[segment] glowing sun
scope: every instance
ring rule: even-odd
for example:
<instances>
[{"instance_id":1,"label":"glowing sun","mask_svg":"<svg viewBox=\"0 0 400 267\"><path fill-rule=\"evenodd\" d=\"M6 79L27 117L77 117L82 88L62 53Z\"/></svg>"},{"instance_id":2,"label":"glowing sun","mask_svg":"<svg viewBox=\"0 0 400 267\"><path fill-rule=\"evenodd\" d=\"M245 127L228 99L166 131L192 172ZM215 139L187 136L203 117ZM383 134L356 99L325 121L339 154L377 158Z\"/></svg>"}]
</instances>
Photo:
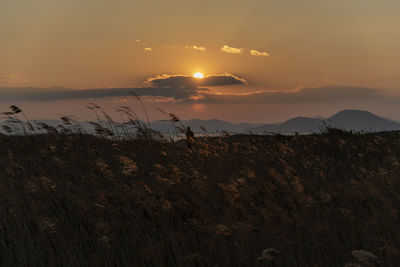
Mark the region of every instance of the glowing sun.
<instances>
[{"instance_id":1,"label":"glowing sun","mask_svg":"<svg viewBox=\"0 0 400 267\"><path fill-rule=\"evenodd\" d=\"M201 72L197 72L193 74L193 78L199 79L203 79L204 77L204 76Z\"/></svg>"}]
</instances>

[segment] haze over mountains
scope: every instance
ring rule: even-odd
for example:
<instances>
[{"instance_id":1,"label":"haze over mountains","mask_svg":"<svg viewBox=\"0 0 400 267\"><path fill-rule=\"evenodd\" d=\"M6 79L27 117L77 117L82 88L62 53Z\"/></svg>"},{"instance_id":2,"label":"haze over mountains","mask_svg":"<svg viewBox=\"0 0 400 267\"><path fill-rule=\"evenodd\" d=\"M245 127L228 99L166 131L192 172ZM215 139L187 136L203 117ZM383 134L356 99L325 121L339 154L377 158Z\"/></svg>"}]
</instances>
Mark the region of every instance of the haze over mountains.
<instances>
[{"instance_id":1,"label":"haze over mountains","mask_svg":"<svg viewBox=\"0 0 400 267\"><path fill-rule=\"evenodd\" d=\"M221 133L224 131L231 133L296 133L318 133L328 126L345 130L369 132L400 130L400 123L389 120L378 116L368 111L352 110L343 110L328 118L318 117L313 118L305 117L296 117L288 120L282 123L268 124L233 123L216 119L208 120L195 119L187 120L183 120L177 123L172 123L168 120L160 120L151 122L151 128L166 134L172 134L176 133L176 126L184 127L189 126L196 134L203 133L205 128L207 133ZM37 120L45 123L50 126L56 127L63 124L61 120ZM90 133L94 132L94 126L88 122L80 122L81 127ZM0 132L4 132L1 126L5 124L5 120L0 125Z\"/></svg>"}]
</instances>

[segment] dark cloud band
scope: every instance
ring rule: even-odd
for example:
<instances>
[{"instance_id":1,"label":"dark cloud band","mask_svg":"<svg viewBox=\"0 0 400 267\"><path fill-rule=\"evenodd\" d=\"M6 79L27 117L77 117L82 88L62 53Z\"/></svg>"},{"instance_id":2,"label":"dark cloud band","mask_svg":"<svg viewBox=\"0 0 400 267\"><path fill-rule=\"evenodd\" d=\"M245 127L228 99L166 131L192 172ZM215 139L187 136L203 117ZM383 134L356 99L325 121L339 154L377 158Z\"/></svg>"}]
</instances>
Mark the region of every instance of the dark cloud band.
<instances>
[{"instance_id":1,"label":"dark cloud band","mask_svg":"<svg viewBox=\"0 0 400 267\"><path fill-rule=\"evenodd\" d=\"M172 97L176 99L185 99L197 94L197 87L187 87L183 88L177 87L171 88L159 87L137 88L117 88L95 89L79 89L53 88L33 88L27 87L17 88L9 87L7 88L0 88L0 101L52 101L70 99L100 98L109 97L118 97L129 96L133 93L140 95L155 96ZM202 89L203 92L205 89Z\"/></svg>"},{"instance_id":2,"label":"dark cloud band","mask_svg":"<svg viewBox=\"0 0 400 267\"><path fill-rule=\"evenodd\" d=\"M51 101L69 99L99 98L113 96L127 96L132 92L134 88L120 88L92 89L83 89L83 90L64 88L45 88L23 87L4 87L0 89L0 101Z\"/></svg>"},{"instance_id":3,"label":"dark cloud band","mask_svg":"<svg viewBox=\"0 0 400 267\"><path fill-rule=\"evenodd\" d=\"M147 79L147 83L154 86L168 87L172 87L203 86L219 86L236 85L245 84L246 82L245 80L234 75L229 73L218 75L213 75L207 76L202 79L197 79L191 76L183 75L162 75Z\"/></svg>"},{"instance_id":4,"label":"dark cloud band","mask_svg":"<svg viewBox=\"0 0 400 267\"><path fill-rule=\"evenodd\" d=\"M205 87L191 86L173 86L167 82L168 86L155 86L144 88L120 88L88 89L80 90L76 89L58 88L37 88L23 87L19 88L7 87L0 88L0 101L51 101L71 99L101 98L108 97L120 97L129 96L133 93L143 96L153 96L171 98L184 102L221 103L246 103L250 104L261 103L322 103L368 101L381 100L389 101L391 99L386 98L379 94L376 89L360 87L340 86L330 86L311 88L304 88L296 91L284 92L275 92L261 91L243 94L213 94L211 90ZM224 80L210 80L206 81L214 85ZM397 101L398 97L394 97Z\"/></svg>"}]
</instances>

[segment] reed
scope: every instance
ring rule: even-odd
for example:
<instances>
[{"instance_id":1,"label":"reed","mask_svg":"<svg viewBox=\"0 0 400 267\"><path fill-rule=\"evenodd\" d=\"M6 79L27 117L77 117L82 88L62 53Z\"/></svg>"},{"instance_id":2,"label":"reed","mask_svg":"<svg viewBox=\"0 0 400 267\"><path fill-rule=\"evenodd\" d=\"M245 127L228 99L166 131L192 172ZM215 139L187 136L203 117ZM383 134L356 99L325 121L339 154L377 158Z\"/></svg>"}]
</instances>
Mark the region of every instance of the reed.
<instances>
[{"instance_id":1,"label":"reed","mask_svg":"<svg viewBox=\"0 0 400 267\"><path fill-rule=\"evenodd\" d=\"M285 136L281 135L226 135L218 137L194 137L195 149L188 150L185 140L168 140L149 128L129 107L119 107L116 111L122 120L118 124L98 106L90 104L96 118L93 124L98 131L93 135L83 131L76 118L61 114L61 124L55 127L29 120L21 115L22 110L15 107L2 114L4 120L13 119L12 123L4 127L9 130L8 135L0 135L0 199L0 266L346 266L400 266L399 226L400 180L400 132L391 132L364 134L329 130L321 134ZM169 121L179 129L181 122L176 115L166 113ZM33 129L26 125L27 120L32 124Z\"/></svg>"}]
</instances>

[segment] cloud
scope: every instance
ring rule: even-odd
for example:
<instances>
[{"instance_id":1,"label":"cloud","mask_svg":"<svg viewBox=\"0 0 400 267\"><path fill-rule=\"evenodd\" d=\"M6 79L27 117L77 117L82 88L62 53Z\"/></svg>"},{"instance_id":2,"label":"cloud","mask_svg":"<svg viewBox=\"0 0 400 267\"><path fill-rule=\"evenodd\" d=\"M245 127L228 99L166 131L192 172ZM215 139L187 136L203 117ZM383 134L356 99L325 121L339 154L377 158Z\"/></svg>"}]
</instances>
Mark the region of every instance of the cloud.
<instances>
[{"instance_id":1,"label":"cloud","mask_svg":"<svg viewBox=\"0 0 400 267\"><path fill-rule=\"evenodd\" d=\"M196 86L194 87L203 86L219 86L234 85L245 84L246 82L245 80L234 75L229 73L218 75L211 75L207 76L202 79L197 79L187 75L167 75L165 74L150 78L147 81L148 84L159 87L177 87Z\"/></svg>"},{"instance_id":2,"label":"cloud","mask_svg":"<svg viewBox=\"0 0 400 267\"><path fill-rule=\"evenodd\" d=\"M207 76L203 79L197 80L202 86L217 86L234 85L238 85L245 84L246 80L242 78L240 78L234 75L229 73L224 73L226 74L216 75Z\"/></svg>"},{"instance_id":3,"label":"cloud","mask_svg":"<svg viewBox=\"0 0 400 267\"><path fill-rule=\"evenodd\" d=\"M227 85L244 84L245 80L227 73L220 75L213 75L200 79L196 79L190 76L180 75L163 75L154 77L147 80L148 87L111 88L81 89L76 89L57 87L46 88L30 87L0 87L0 101L14 102L15 101L51 101L71 99L100 98L109 97L121 97L130 96L132 92L139 95L148 96L171 98L178 100L190 99L195 98L202 94L209 92L209 88L204 88L201 86L220 86Z\"/></svg>"},{"instance_id":4,"label":"cloud","mask_svg":"<svg viewBox=\"0 0 400 267\"><path fill-rule=\"evenodd\" d=\"M71 99L99 98L110 97L123 97L132 95L132 92L141 95L150 96L171 97L177 99L185 99L198 94L198 87L157 87L135 88L136 87L128 88L114 88L92 89L81 89L59 88L44 88L22 87L0 87L0 101L5 101L9 102L18 101L53 101ZM206 92L208 89L202 89L201 92Z\"/></svg>"},{"instance_id":5,"label":"cloud","mask_svg":"<svg viewBox=\"0 0 400 267\"><path fill-rule=\"evenodd\" d=\"M136 42L144 46L148 44L146 42L139 39L137 39Z\"/></svg>"},{"instance_id":6,"label":"cloud","mask_svg":"<svg viewBox=\"0 0 400 267\"><path fill-rule=\"evenodd\" d=\"M151 86L139 88L119 88L85 89L55 88L7 87L0 87L0 102L7 102L11 105L18 101L52 101L72 99L81 99L115 97L124 97L131 96L133 93L159 101L194 103L237 104L268 104L301 103L306 104L327 103L368 103L395 104L399 102L400 97L387 97L380 95L376 89L362 87L340 86L329 86L310 88L304 88L292 91L257 91L241 93L215 93L215 91L197 84L190 84L186 83L188 76L179 75L173 76L168 76L164 75L162 80L157 79L157 83L151 83ZM224 85L232 79L237 82L238 77L232 76L219 76L215 75L206 83L209 84L223 83Z\"/></svg>"},{"instance_id":7,"label":"cloud","mask_svg":"<svg viewBox=\"0 0 400 267\"><path fill-rule=\"evenodd\" d=\"M362 87L340 86L322 86L324 87L307 88L291 91L258 91L250 93L238 94L205 94L202 100L203 102L224 103L283 103L323 103L346 102L370 101L383 100L388 101L383 96L379 95L376 89Z\"/></svg>"},{"instance_id":8,"label":"cloud","mask_svg":"<svg viewBox=\"0 0 400 267\"><path fill-rule=\"evenodd\" d=\"M51 101L69 99L97 98L113 96L128 96L132 92L132 88L119 88L91 89L80 89L60 88L56 87L46 88L24 87L2 87L0 90L0 101Z\"/></svg>"},{"instance_id":9,"label":"cloud","mask_svg":"<svg viewBox=\"0 0 400 267\"><path fill-rule=\"evenodd\" d=\"M267 56L269 56L271 55L267 52L262 52L255 50L250 50L250 54L254 56L265 56L263 57Z\"/></svg>"},{"instance_id":10,"label":"cloud","mask_svg":"<svg viewBox=\"0 0 400 267\"><path fill-rule=\"evenodd\" d=\"M192 45L194 46L185 46L185 48L190 49L196 50L199 51L206 51L207 49L206 47L202 46Z\"/></svg>"},{"instance_id":11,"label":"cloud","mask_svg":"<svg viewBox=\"0 0 400 267\"><path fill-rule=\"evenodd\" d=\"M226 45L221 48L222 53L223 52L233 54L241 54L243 53L243 49L241 48L237 48L231 47L227 45Z\"/></svg>"},{"instance_id":12,"label":"cloud","mask_svg":"<svg viewBox=\"0 0 400 267\"><path fill-rule=\"evenodd\" d=\"M178 100L190 99L193 96L195 96L199 94L199 88L192 86L194 87L185 86L187 87L155 87L141 88L137 88L131 89L131 92L133 92L141 96L150 96L167 97L171 97ZM204 88L205 89L201 89L202 92L205 92L209 90Z\"/></svg>"},{"instance_id":13,"label":"cloud","mask_svg":"<svg viewBox=\"0 0 400 267\"><path fill-rule=\"evenodd\" d=\"M147 46L147 43L145 41L138 39L137 38L136 43L137 43L143 46L144 51L151 52L152 50L152 48Z\"/></svg>"}]
</instances>

